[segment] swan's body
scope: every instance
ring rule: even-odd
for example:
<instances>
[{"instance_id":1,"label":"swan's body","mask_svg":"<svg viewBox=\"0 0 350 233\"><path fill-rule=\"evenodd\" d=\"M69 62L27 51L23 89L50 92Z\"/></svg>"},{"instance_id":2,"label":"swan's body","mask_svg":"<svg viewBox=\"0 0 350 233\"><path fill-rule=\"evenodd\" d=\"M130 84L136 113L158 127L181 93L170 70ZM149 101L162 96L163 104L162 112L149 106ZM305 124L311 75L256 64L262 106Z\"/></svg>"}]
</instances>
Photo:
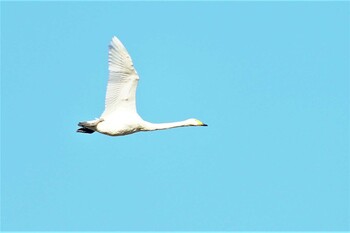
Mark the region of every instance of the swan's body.
<instances>
[{"instance_id":1,"label":"swan's body","mask_svg":"<svg viewBox=\"0 0 350 233\"><path fill-rule=\"evenodd\" d=\"M96 131L111 136L120 136L142 131L149 131L166 129L178 127L191 126L208 126L197 119L189 119L184 121L169 123L164 123L156 124L145 121L138 115L136 108L136 90L139 78L138 74L134 68L131 58L124 46L116 37L113 37L109 47L109 78L107 88L105 103L105 109L100 118L94 120L82 122L78 124L81 128L78 129L77 132L86 133L92 133Z\"/></svg>"}]
</instances>

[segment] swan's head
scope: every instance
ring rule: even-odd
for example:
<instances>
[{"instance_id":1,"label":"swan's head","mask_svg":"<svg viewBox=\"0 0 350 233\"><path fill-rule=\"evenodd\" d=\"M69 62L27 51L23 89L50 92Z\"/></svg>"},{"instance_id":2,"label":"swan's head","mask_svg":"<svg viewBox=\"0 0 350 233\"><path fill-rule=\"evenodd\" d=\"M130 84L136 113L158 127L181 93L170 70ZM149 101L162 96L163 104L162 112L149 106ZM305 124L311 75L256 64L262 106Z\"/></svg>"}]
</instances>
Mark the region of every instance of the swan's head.
<instances>
[{"instance_id":1,"label":"swan's head","mask_svg":"<svg viewBox=\"0 0 350 233\"><path fill-rule=\"evenodd\" d=\"M199 120L197 119L192 118L187 120L188 125L193 126L207 126L207 124L205 124Z\"/></svg>"}]
</instances>

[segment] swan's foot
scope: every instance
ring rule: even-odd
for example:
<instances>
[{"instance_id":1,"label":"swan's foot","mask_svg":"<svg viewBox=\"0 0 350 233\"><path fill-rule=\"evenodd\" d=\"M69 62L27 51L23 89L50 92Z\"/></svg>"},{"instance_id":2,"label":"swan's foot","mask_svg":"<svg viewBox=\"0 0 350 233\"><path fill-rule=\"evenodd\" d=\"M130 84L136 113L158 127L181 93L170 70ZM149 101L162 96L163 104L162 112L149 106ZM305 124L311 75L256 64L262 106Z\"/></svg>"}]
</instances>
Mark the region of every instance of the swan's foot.
<instances>
[{"instance_id":1,"label":"swan's foot","mask_svg":"<svg viewBox=\"0 0 350 233\"><path fill-rule=\"evenodd\" d=\"M86 128L82 127L84 128L80 128L76 131L80 133L84 133L91 134L95 132L96 131Z\"/></svg>"},{"instance_id":2,"label":"swan's foot","mask_svg":"<svg viewBox=\"0 0 350 233\"><path fill-rule=\"evenodd\" d=\"M95 132L96 130L96 126L101 122L105 120L101 118L100 119L90 120L92 121L79 122L78 124L81 128L78 129L77 132L82 133L86 133L91 134Z\"/></svg>"}]
</instances>

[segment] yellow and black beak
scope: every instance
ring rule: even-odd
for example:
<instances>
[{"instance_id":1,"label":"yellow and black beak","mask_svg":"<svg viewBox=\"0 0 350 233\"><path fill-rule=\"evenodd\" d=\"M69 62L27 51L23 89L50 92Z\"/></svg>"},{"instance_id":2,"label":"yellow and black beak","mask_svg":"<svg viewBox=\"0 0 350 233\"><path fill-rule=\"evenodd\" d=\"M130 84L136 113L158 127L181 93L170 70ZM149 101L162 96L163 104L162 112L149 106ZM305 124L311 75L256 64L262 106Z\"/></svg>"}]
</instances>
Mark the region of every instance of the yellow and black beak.
<instances>
[{"instance_id":1,"label":"yellow and black beak","mask_svg":"<svg viewBox=\"0 0 350 233\"><path fill-rule=\"evenodd\" d=\"M196 126L207 126L209 125L205 124L199 120L195 119L197 121L198 125Z\"/></svg>"}]
</instances>

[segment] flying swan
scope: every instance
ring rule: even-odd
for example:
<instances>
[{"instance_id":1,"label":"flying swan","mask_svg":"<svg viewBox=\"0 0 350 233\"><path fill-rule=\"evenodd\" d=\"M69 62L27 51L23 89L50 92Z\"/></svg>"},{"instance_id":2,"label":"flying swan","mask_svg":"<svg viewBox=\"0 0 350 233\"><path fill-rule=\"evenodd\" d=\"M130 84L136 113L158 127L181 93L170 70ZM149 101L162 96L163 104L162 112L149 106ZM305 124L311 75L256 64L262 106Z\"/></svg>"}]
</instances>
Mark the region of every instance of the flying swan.
<instances>
[{"instance_id":1,"label":"flying swan","mask_svg":"<svg viewBox=\"0 0 350 233\"><path fill-rule=\"evenodd\" d=\"M109 77L106 94L105 103L105 109L100 118L96 118L95 120L79 122L78 126L81 126L76 132L92 134L96 131L110 136L121 136L143 131L150 131L168 129L177 127L194 126L208 126L195 118L177 122L156 124L145 121L138 115L136 108L136 90L139 78L139 77L133 65L131 58L126 49L116 36L114 36L109 46Z\"/></svg>"}]
</instances>

